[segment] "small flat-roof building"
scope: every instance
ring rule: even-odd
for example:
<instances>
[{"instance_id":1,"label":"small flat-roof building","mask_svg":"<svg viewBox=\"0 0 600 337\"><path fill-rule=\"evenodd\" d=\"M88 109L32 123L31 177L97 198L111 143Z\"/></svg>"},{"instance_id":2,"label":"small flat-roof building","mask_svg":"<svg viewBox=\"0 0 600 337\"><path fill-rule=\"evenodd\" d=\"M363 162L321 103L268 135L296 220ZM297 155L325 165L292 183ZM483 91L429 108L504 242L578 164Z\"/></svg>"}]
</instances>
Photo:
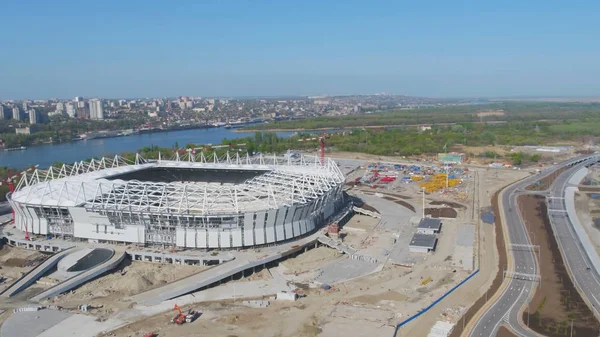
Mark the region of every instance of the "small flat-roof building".
<instances>
[{"instance_id":1,"label":"small flat-roof building","mask_svg":"<svg viewBox=\"0 0 600 337\"><path fill-rule=\"evenodd\" d=\"M430 218L422 218L419 223L417 227L417 233L422 234L434 234L439 233L441 229L442 223L440 219Z\"/></svg>"},{"instance_id":2,"label":"small flat-roof building","mask_svg":"<svg viewBox=\"0 0 600 337\"><path fill-rule=\"evenodd\" d=\"M437 238L435 235L415 233L412 238L409 245L409 251L413 253L427 253L435 250L437 243Z\"/></svg>"}]
</instances>

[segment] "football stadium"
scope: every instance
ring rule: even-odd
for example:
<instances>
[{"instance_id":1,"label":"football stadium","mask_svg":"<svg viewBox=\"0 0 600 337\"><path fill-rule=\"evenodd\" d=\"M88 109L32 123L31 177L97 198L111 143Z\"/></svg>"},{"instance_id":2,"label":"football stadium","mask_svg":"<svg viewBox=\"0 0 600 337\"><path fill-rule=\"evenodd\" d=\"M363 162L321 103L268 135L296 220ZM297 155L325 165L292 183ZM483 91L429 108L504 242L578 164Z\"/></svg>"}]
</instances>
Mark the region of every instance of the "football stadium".
<instances>
[{"instance_id":1,"label":"football stadium","mask_svg":"<svg viewBox=\"0 0 600 337\"><path fill-rule=\"evenodd\" d=\"M343 185L344 175L333 160L327 158L302 156L297 157L227 154L222 157L207 158L202 154L179 158L147 160L138 155L131 162L120 156L83 161L68 165L32 170L23 174L14 191L7 196L15 214L15 226L26 235L72 238L97 243L123 243L205 249L237 249L281 243L302 237L325 225L329 219L344 207Z\"/></svg>"}]
</instances>

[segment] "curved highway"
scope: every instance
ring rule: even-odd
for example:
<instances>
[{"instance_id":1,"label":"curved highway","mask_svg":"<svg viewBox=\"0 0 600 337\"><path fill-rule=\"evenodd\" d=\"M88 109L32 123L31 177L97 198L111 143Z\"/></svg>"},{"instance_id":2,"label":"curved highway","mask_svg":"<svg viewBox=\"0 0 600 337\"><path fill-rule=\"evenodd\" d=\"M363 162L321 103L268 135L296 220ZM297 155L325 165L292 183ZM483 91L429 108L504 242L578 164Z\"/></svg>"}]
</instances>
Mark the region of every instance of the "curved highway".
<instances>
[{"instance_id":1,"label":"curved highway","mask_svg":"<svg viewBox=\"0 0 600 337\"><path fill-rule=\"evenodd\" d=\"M566 212L565 198L566 196L565 191L569 184L569 180L582 166L577 167L579 168L571 169L566 173L559 176L550 190L552 198L548 203L548 208L554 210L549 212L554 233L559 245L563 259L573 282L589 305L590 303L596 316L600 316L600 302L598 298L600 295L600 277L591 259L578 236L575 232L573 221L580 221L577 219L570 219ZM598 160L598 159L586 163L586 166Z\"/></svg>"},{"instance_id":2,"label":"curved highway","mask_svg":"<svg viewBox=\"0 0 600 337\"><path fill-rule=\"evenodd\" d=\"M561 163L539 174L527 178L507 188L501 195L501 199L503 215L503 220L506 225L509 235L507 244L525 246L510 248L508 253L512 256L513 267L511 271L514 275L508 279L508 285L487 310L476 322L469 335L471 337L482 337L495 336L501 324L506 323L518 334L522 336L539 336L535 332L521 325L521 321L519 313L521 308L526 305L534 294L535 288L538 284L537 280L538 268L536 253L527 246L532 245L525 225L517 206L517 197L522 194L529 193L524 189L544 176L564 167L580 167L589 163L598 156L582 156ZM561 184L565 176L570 176L575 169L570 168L558 177L551 189L558 188L563 188ZM568 249L575 249L570 254L578 250L568 245ZM574 240L565 236L563 240Z\"/></svg>"}]
</instances>

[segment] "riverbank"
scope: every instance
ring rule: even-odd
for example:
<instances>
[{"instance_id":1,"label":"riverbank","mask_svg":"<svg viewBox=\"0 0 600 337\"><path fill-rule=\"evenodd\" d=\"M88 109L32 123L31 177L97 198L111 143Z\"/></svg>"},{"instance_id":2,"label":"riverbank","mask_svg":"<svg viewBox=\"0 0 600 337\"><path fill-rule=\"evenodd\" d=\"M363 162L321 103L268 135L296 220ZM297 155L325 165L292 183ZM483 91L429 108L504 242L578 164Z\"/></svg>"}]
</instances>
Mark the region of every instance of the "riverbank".
<instances>
[{"instance_id":1,"label":"riverbank","mask_svg":"<svg viewBox=\"0 0 600 337\"><path fill-rule=\"evenodd\" d=\"M162 132L142 133L109 138L102 138L50 144L43 144L27 147L27 150L19 151L0 151L0 167L4 166L19 169L35 165L45 168L57 162L66 163L72 163L88 158L106 156L110 157L125 152L135 152L144 147L157 146L164 148L172 148L177 144L184 146L188 144L221 144L224 139L232 139L255 135L252 133L240 133L228 128L220 127L208 128L193 129ZM274 132L280 137L289 137L293 132Z\"/></svg>"},{"instance_id":2,"label":"riverbank","mask_svg":"<svg viewBox=\"0 0 600 337\"><path fill-rule=\"evenodd\" d=\"M242 129L236 129L232 132L293 132L322 131L341 130L345 130L352 131L350 130L371 129L394 129L412 127L429 127L433 125L428 123L426 124L411 124L389 125L378 125L356 126L327 127L319 128L276 128L254 129L240 128ZM475 124L506 124L508 121L488 121L486 122L472 122ZM435 123L436 126L449 126L458 124L460 123Z\"/></svg>"}]
</instances>

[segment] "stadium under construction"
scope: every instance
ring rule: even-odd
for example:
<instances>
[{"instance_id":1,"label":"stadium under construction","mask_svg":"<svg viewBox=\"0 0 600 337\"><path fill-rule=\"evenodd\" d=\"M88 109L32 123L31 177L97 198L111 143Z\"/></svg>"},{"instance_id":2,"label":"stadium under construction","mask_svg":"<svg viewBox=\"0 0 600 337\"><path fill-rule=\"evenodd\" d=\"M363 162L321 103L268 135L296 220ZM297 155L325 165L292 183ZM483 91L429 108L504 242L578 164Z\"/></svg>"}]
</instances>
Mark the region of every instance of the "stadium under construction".
<instances>
[{"instance_id":1,"label":"stadium under construction","mask_svg":"<svg viewBox=\"0 0 600 337\"><path fill-rule=\"evenodd\" d=\"M236 249L281 243L302 237L325 225L329 219L346 206L343 194L344 175L333 160L320 157L283 158L275 156L227 154L222 157L206 158L202 153L197 155L177 156L168 160L147 160L138 155L133 162L118 156L35 170L24 173L15 188L7 197L15 213L15 226L27 236L31 234L67 237L98 243L124 242L139 245L158 245L205 249Z\"/></svg>"}]
</instances>

